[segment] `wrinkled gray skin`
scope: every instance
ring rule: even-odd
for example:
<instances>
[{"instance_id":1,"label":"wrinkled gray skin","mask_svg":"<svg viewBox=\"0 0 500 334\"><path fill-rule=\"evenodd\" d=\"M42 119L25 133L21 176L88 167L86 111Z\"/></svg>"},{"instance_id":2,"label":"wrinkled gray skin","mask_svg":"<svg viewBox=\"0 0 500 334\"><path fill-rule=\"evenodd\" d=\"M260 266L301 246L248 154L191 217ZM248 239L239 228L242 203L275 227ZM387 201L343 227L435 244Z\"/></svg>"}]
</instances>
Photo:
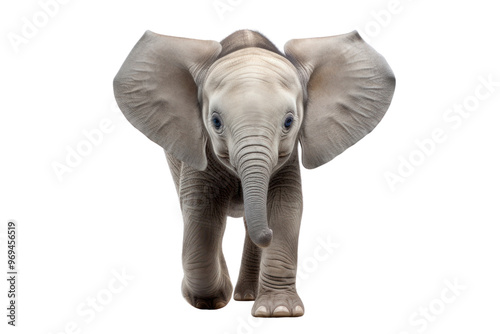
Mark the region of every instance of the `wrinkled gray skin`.
<instances>
[{"instance_id":1,"label":"wrinkled gray skin","mask_svg":"<svg viewBox=\"0 0 500 334\"><path fill-rule=\"evenodd\" d=\"M172 37L146 32L127 58L114 81L115 96L120 107L130 122L152 140L164 148L179 197L184 220L183 267L185 275L182 284L183 297L193 306L204 309L217 309L225 306L230 300L232 287L221 247L227 216L245 218L246 236L239 278L234 293L234 300L255 300L251 315L263 317L300 316L304 314L304 307L295 287L298 241L302 209L302 197L298 150L299 140L302 146L302 163L307 168L315 168L329 161L370 132L382 118L391 101L395 85L393 73L383 57L364 42L357 33L321 38L293 40L287 42L284 55L265 37L253 31L243 30L230 35L222 43Z\"/></svg>"}]
</instances>

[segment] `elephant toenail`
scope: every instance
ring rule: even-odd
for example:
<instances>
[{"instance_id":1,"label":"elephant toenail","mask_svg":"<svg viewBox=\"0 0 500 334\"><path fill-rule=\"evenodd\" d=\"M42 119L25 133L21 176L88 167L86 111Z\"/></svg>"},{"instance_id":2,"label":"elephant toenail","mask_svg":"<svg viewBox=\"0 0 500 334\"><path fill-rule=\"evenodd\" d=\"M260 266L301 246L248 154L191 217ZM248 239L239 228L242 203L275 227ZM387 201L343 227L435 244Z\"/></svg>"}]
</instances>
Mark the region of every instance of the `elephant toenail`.
<instances>
[{"instance_id":1,"label":"elephant toenail","mask_svg":"<svg viewBox=\"0 0 500 334\"><path fill-rule=\"evenodd\" d=\"M203 302L197 302L196 305L197 308L202 309L208 309L209 307L207 303Z\"/></svg>"},{"instance_id":2,"label":"elephant toenail","mask_svg":"<svg viewBox=\"0 0 500 334\"><path fill-rule=\"evenodd\" d=\"M273 313L273 316L290 316L291 314L289 310L284 306L280 306L276 307Z\"/></svg>"},{"instance_id":3,"label":"elephant toenail","mask_svg":"<svg viewBox=\"0 0 500 334\"><path fill-rule=\"evenodd\" d=\"M302 307L301 306L297 306L294 308L293 315L296 316L302 316L304 313L304 311Z\"/></svg>"},{"instance_id":4,"label":"elephant toenail","mask_svg":"<svg viewBox=\"0 0 500 334\"><path fill-rule=\"evenodd\" d=\"M247 293L244 295L244 299L247 300L254 300L255 298L255 296L251 293Z\"/></svg>"},{"instance_id":5,"label":"elephant toenail","mask_svg":"<svg viewBox=\"0 0 500 334\"><path fill-rule=\"evenodd\" d=\"M256 310L254 315L257 316L268 316L267 308L265 306L261 306L256 309L258 310Z\"/></svg>"},{"instance_id":6,"label":"elephant toenail","mask_svg":"<svg viewBox=\"0 0 500 334\"><path fill-rule=\"evenodd\" d=\"M215 308L217 309L225 307L227 304L228 303L222 302L218 302L215 304Z\"/></svg>"}]
</instances>

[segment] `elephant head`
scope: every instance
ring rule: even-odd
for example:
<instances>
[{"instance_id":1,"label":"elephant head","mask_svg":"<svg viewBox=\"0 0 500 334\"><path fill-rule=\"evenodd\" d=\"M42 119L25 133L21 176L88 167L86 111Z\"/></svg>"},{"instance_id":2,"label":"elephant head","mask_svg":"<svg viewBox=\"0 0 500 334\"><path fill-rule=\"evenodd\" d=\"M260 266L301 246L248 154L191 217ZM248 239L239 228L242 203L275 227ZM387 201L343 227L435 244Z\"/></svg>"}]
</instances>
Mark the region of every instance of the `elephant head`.
<instances>
[{"instance_id":1,"label":"elephant head","mask_svg":"<svg viewBox=\"0 0 500 334\"><path fill-rule=\"evenodd\" d=\"M283 54L263 36L255 32L245 30L234 33L221 42L187 39L161 35L147 31L132 50L114 79L114 91L117 102L126 117L134 126L176 158L198 170L204 170L207 165L207 144L220 162L239 177L242 184L246 219L249 235L255 244L264 247L270 243L273 235L267 224L266 200L270 178L287 160L295 150L299 141L302 147L302 164L309 169L323 165L365 136L378 124L389 106L395 86L395 78L385 59L362 40L357 32L330 37L292 40L285 45Z\"/></svg>"}]
</instances>

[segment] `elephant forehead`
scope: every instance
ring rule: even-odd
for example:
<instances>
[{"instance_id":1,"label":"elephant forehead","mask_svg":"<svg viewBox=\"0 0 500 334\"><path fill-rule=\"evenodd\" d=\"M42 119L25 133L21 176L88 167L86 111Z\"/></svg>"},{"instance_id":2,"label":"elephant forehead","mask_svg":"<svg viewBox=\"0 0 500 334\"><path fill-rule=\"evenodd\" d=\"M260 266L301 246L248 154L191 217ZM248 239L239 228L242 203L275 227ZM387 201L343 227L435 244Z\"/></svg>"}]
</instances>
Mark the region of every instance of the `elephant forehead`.
<instances>
[{"instance_id":1,"label":"elephant forehead","mask_svg":"<svg viewBox=\"0 0 500 334\"><path fill-rule=\"evenodd\" d=\"M235 52L220 59L211 66L208 72L204 88L208 92L223 88L250 85L255 86L256 82L260 87L273 88L284 88L294 93L300 93L301 86L297 72L294 66L287 59L282 56L270 51L258 48L246 48Z\"/></svg>"}]
</instances>

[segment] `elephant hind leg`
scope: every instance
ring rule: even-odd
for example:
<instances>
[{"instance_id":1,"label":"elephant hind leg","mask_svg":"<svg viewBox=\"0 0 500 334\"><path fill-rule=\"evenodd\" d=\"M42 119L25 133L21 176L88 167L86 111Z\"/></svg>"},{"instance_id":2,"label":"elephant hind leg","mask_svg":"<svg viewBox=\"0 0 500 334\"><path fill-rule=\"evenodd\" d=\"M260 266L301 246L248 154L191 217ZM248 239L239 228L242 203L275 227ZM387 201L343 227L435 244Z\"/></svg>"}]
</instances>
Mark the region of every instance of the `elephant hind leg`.
<instances>
[{"instance_id":1,"label":"elephant hind leg","mask_svg":"<svg viewBox=\"0 0 500 334\"><path fill-rule=\"evenodd\" d=\"M243 252L239 275L234 294L234 299L238 301L252 301L256 299L258 287L261 255L262 253L261 249L252 242L247 231L246 233Z\"/></svg>"}]
</instances>

